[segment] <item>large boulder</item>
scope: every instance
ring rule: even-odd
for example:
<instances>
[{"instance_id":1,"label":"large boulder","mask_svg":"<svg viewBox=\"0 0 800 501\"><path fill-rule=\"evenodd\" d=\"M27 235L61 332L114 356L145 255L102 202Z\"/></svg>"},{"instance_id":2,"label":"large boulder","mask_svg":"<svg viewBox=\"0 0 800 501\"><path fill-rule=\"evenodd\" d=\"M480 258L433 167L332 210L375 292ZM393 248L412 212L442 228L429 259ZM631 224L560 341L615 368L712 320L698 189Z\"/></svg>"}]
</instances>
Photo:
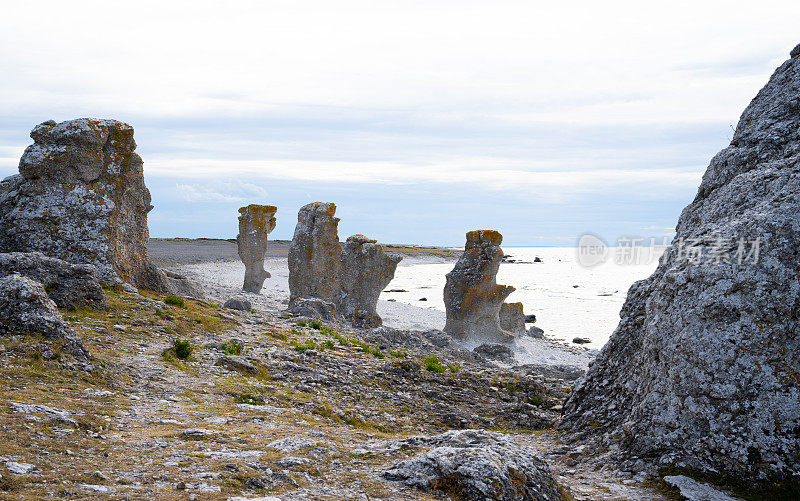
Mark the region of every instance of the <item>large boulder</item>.
<instances>
[{"instance_id":1,"label":"large boulder","mask_svg":"<svg viewBox=\"0 0 800 501\"><path fill-rule=\"evenodd\" d=\"M521 336L526 334L526 328L525 321L526 317L523 311L523 303L520 302L510 303L503 302L501 306L499 314L500 328L511 333Z\"/></svg>"},{"instance_id":2,"label":"large boulder","mask_svg":"<svg viewBox=\"0 0 800 501\"><path fill-rule=\"evenodd\" d=\"M518 501L555 501L563 499L556 481L545 462L536 456L530 449L520 446L509 436L499 433L480 430L452 430L443 434L431 437L415 437L399 441L399 449L418 446L431 447L428 451L401 462L384 472L383 476L388 480L401 482L407 486L424 491L438 491L459 499Z\"/></svg>"},{"instance_id":3,"label":"large boulder","mask_svg":"<svg viewBox=\"0 0 800 501\"><path fill-rule=\"evenodd\" d=\"M514 337L511 333L502 329L500 325L499 314L501 306L506 297L514 291L514 287L496 284L496 277L503 255L501 247L502 236L499 232L492 230L476 230L467 233L465 249L452 271L447 274L444 292L444 300L447 317L444 331L456 338L477 345L484 342L497 343L508 343L513 341Z\"/></svg>"},{"instance_id":4,"label":"large boulder","mask_svg":"<svg viewBox=\"0 0 800 501\"><path fill-rule=\"evenodd\" d=\"M297 299L305 299L316 298L334 304L338 301L340 287L342 247L338 237L338 226L339 218L334 217L336 206L332 203L313 202L304 206L298 211L298 220L288 255L290 299L289 308L291 311Z\"/></svg>"},{"instance_id":5,"label":"large boulder","mask_svg":"<svg viewBox=\"0 0 800 501\"><path fill-rule=\"evenodd\" d=\"M46 292L42 284L18 273L12 273L0 278L0 336L20 334L37 334L52 339L58 339L63 341L63 348L69 352L76 358L82 360L86 360L90 357L88 352L63 319L56 305Z\"/></svg>"},{"instance_id":6,"label":"large boulder","mask_svg":"<svg viewBox=\"0 0 800 501\"><path fill-rule=\"evenodd\" d=\"M671 464L748 479L777 478L800 474L800 337L797 330L800 317L800 111L800 45L791 59L782 64L742 114L730 145L712 159L694 201L683 210L676 228L676 237L651 277L633 284L622 309L620 325L564 405L563 425L578 439L597 434L620 446L624 454L659 464Z\"/></svg>"},{"instance_id":7,"label":"large boulder","mask_svg":"<svg viewBox=\"0 0 800 501\"><path fill-rule=\"evenodd\" d=\"M393 278L398 263L402 260L402 256L395 254L387 254L377 242L362 235L353 235L346 240L341 258L341 291L339 312L356 327L373 328L382 326L382 320L376 311L378 299L380 294Z\"/></svg>"},{"instance_id":8,"label":"large boulder","mask_svg":"<svg viewBox=\"0 0 800 501\"><path fill-rule=\"evenodd\" d=\"M239 209L239 233L237 237L238 254L245 266L245 274L243 288L245 292L259 293L266 278L271 276L264 268L264 261L267 248L267 236L276 226L275 214L278 209L274 206L250 204Z\"/></svg>"},{"instance_id":9,"label":"large boulder","mask_svg":"<svg viewBox=\"0 0 800 501\"><path fill-rule=\"evenodd\" d=\"M91 265L74 265L59 259L45 256L38 252L27 253L14 252L10 253L0 253L0 276L5 276L13 273L17 273L41 283L49 296L59 308L72 310L83 307L99 309L108 307L102 288L95 275L95 268Z\"/></svg>"},{"instance_id":10,"label":"large boulder","mask_svg":"<svg viewBox=\"0 0 800 501\"><path fill-rule=\"evenodd\" d=\"M165 277L148 259L146 244L148 240L147 214L152 208L150 194L144 183L141 157L136 153L132 127L122 122L84 118L59 123L48 121L36 126L30 134L35 143L27 147L19 162L19 173L0 182L0 248L5 251L38 252L72 263L95 265L99 280L108 284L118 284L120 279L135 286L161 292L170 292Z\"/></svg>"}]
</instances>

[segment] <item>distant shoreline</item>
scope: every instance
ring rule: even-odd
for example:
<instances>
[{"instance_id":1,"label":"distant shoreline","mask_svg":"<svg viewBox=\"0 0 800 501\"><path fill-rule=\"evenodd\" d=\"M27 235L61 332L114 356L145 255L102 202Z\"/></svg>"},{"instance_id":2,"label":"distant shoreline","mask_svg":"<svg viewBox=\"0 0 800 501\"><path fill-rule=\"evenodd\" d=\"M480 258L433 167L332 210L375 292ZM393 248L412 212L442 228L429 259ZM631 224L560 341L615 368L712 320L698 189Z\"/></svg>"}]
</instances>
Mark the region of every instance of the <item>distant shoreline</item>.
<instances>
[{"instance_id":1,"label":"distant shoreline","mask_svg":"<svg viewBox=\"0 0 800 501\"><path fill-rule=\"evenodd\" d=\"M150 238L147 246L149 256L157 265L166 267L206 262L223 261L239 261L238 253L235 239L208 238ZM456 260L461 254L463 250L443 247L406 245L382 244L387 251L400 254L406 257L436 257L447 260ZM266 258L287 258L291 241L286 240L269 240Z\"/></svg>"}]
</instances>

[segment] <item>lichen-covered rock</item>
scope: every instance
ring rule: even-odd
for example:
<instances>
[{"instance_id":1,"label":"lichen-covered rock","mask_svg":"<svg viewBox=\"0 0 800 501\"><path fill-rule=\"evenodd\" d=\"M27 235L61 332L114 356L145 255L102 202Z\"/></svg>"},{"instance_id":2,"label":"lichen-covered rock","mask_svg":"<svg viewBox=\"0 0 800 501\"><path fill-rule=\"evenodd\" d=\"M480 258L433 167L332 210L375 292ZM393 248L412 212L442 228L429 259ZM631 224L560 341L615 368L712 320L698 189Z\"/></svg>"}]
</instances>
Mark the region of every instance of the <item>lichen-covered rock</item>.
<instances>
[{"instance_id":1,"label":"lichen-covered rock","mask_svg":"<svg viewBox=\"0 0 800 501\"><path fill-rule=\"evenodd\" d=\"M201 300L205 299L205 294L202 285L195 281L183 275L167 270L159 270L164 274L169 290L174 294L183 297Z\"/></svg>"},{"instance_id":2,"label":"lichen-covered rock","mask_svg":"<svg viewBox=\"0 0 800 501\"><path fill-rule=\"evenodd\" d=\"M19 163L19 173L0 182L0 250L25 252L38 251L71 263L94 265L99 279L104 283L117 284L121 279L138 287L169 293L165 277L148 259L146 245L148 240L147 213L152 209L149 192L144 183L141 158L136 153L132 126L113 120L99 120L83 118L59 123L48 121L36 126L30 134L35 143L27 147Z\"/></svg>"},{"instance_id":3,"label":"lichen-covered rock","mask_svg":"<svg viewBox=\"0 0 800 501\"><path fill-rule=\"evenodd\" d=\"M525 317L523 310L523 303L519 302L511 303L507 303L503 302L501 306L499 314L500 325L501 329L510 332L519 336L526 334Z\"/></svg>"},{"instance_id":4,"label":"lichen-covered rock","mask_svg":"<svg viewBox=\"0 0 800 501\"><path fill-rule=\"evenodd\" d=\"M339 218L334 217L336 206L332 203L313 202L304 206L298 211L298 220L288 255L290 299L289 309L292 310L296 300L315 298L334 304L338 302L340 288L342 247L338 237L338 226Z\"/></svg>"},{"instance_id":5,"label":"lichen-covered rock","mask_svg":"<svg viewBox=\"0 0 800 501\"><path fill-rule=\"evenodd\" d=\"M800 474L800 338L797 331L800 314L800 110L800 57L796 56L781 65L743 113L731 143L712 159L694 201L684 209L676 228L676 238L651 277L633 284L622 309L620 324L584 378L575 387L564 408L563 426L577 439L592 435L607 436L627 454L662 464L674 464L751 479Z\"/></svg>"},{"instance_id":6,"label":"lichen-covered rock","mask_svg":"<svg viewBox=\"0 0 800 501\"><path fill-rule=\"evenodd\" d=\"M224 303L224 307L230 309L241 311L250 311L252 308L252 303L247 299L243 297L236 296L229 299Z\"/></svg>"},{"instance_id":7,"label":"lichen-covered rock","mask_svg":"<svg viewBox=\"0 0 800 501\"><path fill-rule=\"evenodd\" d=\"M335 320L337 317L337 309L336 304L316 298L298 298L291 304L291 311L294 315L299 316L314 318L327 321Z\"/></svg>"},{"instance_id":8,"label":"lichen-covered rock","mask_svg":"<svg viewBox=\"0 0 800 501\"><path fill-rule=\"evenodd\" d=\"M10 253L0 253L0 276L5 276L13 273L17 273L41 283L49 296L59 308L72 310L83 307L102 309L108 307L102 288L95 275L95 268L90 265L73 265L62 260L45 256L37 252L27 253L14 252Z\"/></svg>"},{"instance_id":9,"label":"lichen-covered rock","mask_svg":"<svg viewBox=\"0 0 800 501\"><path fill-rule=\"evenodd\" d=\"M70 352L78 359L85 360L89 358L88 352L63 319L54 302L47 294L42 284L17 273L12 273L0 278L0 335L27 334L39 334L49 338L63 340L63 348Z\"/></svg>"},{"instance_id":10,"label":"lichen-covered rock","mask_svg":"<svg viewBox=\"0 0 800 501\"><path fill-rule=\"evenodd\" d=\"M514 358L513 351L508 346L500 344L485 343L473 349L474 353L490 360L494 360L508 363L509 362L513 362Z\"/></svg>"},{"instance_id":11,"label":"lichen-covered rock","mask_svg":"<svg viewBox=\"0 0 800 501\"><path fill-rule=\"evenodd\" d=\"M272 206L251 204L239 209L239 233L237 237L238 254L245 266L245 274L243 288L245 292L259 293L266 278L271 276L264 268L264 260L267 249L267 235L275 228L276 222L275 214L278 207Z\"/></svg>"},{"instance_id":12,"label":"lichen-covered rock","mask_svg":"<svg viewBox=\"0 0 800 501\"><path fill-rule=\"evenodd\" d=\"M438 491L462 499L514 501L554 501L562 499L557 483L546 463L535 455L530 449L520 446L509 436L499 433L480 430L452 430L443 434L431 437L415 437L401 441L401 447L418 446L433 447L429 451L396 464L382 475L388 480L402 482L407 486L424 491Z\"/></svg>"},{"instance_id":13,"label":"lichen-covered rock","mask_svg":"<svg viewBox=\"0 0 800 501\"><path fill-rule=\"evenodd\" d=\"M402 256L395 254L387 254L377 242L362 235L353 235L346 240L341 259L341 291L339 312L356 327L373 328L381 326L383 321L376 311L378 299L380 294L393 278L398 263L402 260Z\"/></svg>"},{"instance_id":14,"label":"lichen-covered rock","mask_svg":"<svg viewBox=\"0 0 800 501\"><path fill-rule=\"evenodd\" d=\"M447 274L444 296L447 318L444 331L454 337L477 345L483 342L506 343L512 342L515 336L501 328L499 318L500 308L506 297L514 291L514 287L496 284L496 277L503 255L501 247L502 236L499 232L492 230L476 230L467 233L465 249L452 271Z\"/></svg>"}]
</instances>

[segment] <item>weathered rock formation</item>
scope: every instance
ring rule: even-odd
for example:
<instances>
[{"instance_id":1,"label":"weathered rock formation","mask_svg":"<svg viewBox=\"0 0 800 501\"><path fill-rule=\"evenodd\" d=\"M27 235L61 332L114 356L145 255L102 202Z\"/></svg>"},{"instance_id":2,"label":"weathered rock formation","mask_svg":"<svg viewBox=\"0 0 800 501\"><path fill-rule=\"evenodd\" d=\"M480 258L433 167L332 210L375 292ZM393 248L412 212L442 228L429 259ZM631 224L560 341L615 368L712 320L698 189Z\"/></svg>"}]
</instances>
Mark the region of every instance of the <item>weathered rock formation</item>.
<instances>
[{"instance_id":1,"label":"weathered rock formation","mask_svg":"<svg viewBox=\"0 0 800 501\"><path fill-rule=\"evenodd\" d=\"M356 327L373 328L381 326L383 321L376 311L378 299L380 294L393 278L398 263L402 260L402 256L395 254L387 254L377 242L362 235L353 235L346 240L341 259L341 291L339 312Z\"/></svg>"},{"instance_id":2,"label":"weathered rock formation","mask_svg":"<svg viewBox=\"0 0 800 501\"><path fill-rule=\"evenodd\" d=\"M539 458L529 449L520 446L511 438L504 434L479 430L452 430L443 434L431 437L413 437L399 442L402 449L417 446L432 447L428 451L397 464L383 474L384 478L394 481L402 481L405 485L424 491L440 491L460 499L516 501L556 501L562 499L557 483L545 462Z\"/></svg>"},{"instance_id":3,"label":"weathered rock formation","mask_svg":"<svg viewBox=\"0 0 800 501\"><path fill-rule=\"evenodd\" d=\"M565 405L563 424L576 437L607 434L630 455L662 464L674 464L751 479L800 475L800 259L800 45L744 111L730 145L712 159L694 201L684 209L677 224L675 240L651 277L633 284L622 309L620 324L586 375L575 388Z\"/></svg>"},{"instance_id":4,"label":"weathered rock formation","mask_svg":"<svg viewBox=\"0 0 800 501\"><path fill-rule=\"evenodd\" d=\"M0 182L0 250L27 252L35 251L73 263L95 265L99 279L104 283L115 284L121 279L138 287L164 292L170 291L165 277L148 259L146 245L148 240L147 213L152 209L149 192L144 183L141 158L134 151L136 147L131 126L114 120L78 119L59 123L48 121L36 126L30 134L35 143L27 147L19 163L19 173Z\"/></svg>"},{"instance_id":5,"label":"weathered rock formation","mask_svg":"<svg viewBox=\"0 0 800 501\"><path fill-rule=\"evenodd\" d=\"M62 340L64 349L80 360L87 360L89 356L88 352L63 319L54 302L47 294L42 284L17 273L13 273L0 278L0 335L27 334L39 334L48 338Z\"/></svg>"},{"instance_id":6,"label":"weathered rock formation","mask_svg":"<svg viewBox=\"0 0 800 501\"><path fill-rule=\"evenodd\" d=\"M512 334L502 329L500 325L499 314L501 306L506 297L514 291L514 287L496 284L496 277L503 255L501 248L502 236L499 232L492 230L476 230L467 233L465 249L452 271L447 274L444 296L447 318L444 331L458 339L480 344L484 342L499 343L509 343L515 338Z\"/></svg>"},{"instance_id":7,"label":"weathered rock formation","mask_svg":"<svg viewBox=\"0 0 800 501\"><path fill-rule=\"evenodd\" d=\"M90 265L73 265L62 260L45 256L39 252L27 253L14 252L12 253L0 253L0 276L4 276L14 273L18 273L35 281L41 283L50 298L54 301L58 308L73 310L77 308L86 307L100 309L108 307L102 288L95 275L95 268Z\"/></svg>"},{"instance_id":8,"label":"weathered rock formation","mask_svg":"<svg viewBox=\"0 0 800 501\"><path fill-rule=\"evenodd\" d=\"M298 211L298 220L288 255L290 299L290 311L296 300L302 298L308 299L315 298L334 303L338 302L341 276L341 261L342 247L338 237L338 226L339 218L334 217L336 206L332 203L313 202L304 206Z\"/></svg>"},{"instance_id":9,"label":"weathered rock formation","mask_svg":"<svg viewBox=\"0 0 800 501\"><path fill-rule=\"evenodd\" d=\"M278 209L274 206L252 204L239 209L239 233L237 237L238 254L245 266L245 274L243 288L245 292L259 293L266 278L271 276L264 268L264 261L267 248L267 235L275 228L276 222L275 214Z\"/></svg>"},{"instance_id":10,"label":"weathered rock formation","mask_svg":"<svg viewBox=\"0 0 800 501\"><path fill-rule=\"evenodd\" d=\"M523 310L523 303L519 302L511 303L507 303L503 302L501 306L499 314L500 328L519 336L526 334L525 317Z\"/></svg>"}]
</instances>

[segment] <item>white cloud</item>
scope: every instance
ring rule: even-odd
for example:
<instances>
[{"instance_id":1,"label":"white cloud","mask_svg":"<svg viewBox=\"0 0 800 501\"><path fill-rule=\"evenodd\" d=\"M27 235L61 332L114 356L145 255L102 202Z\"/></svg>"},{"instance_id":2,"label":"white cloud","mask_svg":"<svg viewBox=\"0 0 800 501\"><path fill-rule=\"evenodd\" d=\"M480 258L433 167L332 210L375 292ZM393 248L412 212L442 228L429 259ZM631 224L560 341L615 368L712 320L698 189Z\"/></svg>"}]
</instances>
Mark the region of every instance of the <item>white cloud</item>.
<instances>
[{"instance_id":1,"label":"white cloud","mask_svg":"<svg viewBox=\"0 0 800 501\"><path fill-rule=\"evenodd\" d=\"M181 198L190 203L211 201L222 202L242 202L263 199L267 196L267 191L262 187L250 183L215 181L214 183L202 184L198 183L188 184L176 184L176 189Z\"/></svg>"}]
</instances>

